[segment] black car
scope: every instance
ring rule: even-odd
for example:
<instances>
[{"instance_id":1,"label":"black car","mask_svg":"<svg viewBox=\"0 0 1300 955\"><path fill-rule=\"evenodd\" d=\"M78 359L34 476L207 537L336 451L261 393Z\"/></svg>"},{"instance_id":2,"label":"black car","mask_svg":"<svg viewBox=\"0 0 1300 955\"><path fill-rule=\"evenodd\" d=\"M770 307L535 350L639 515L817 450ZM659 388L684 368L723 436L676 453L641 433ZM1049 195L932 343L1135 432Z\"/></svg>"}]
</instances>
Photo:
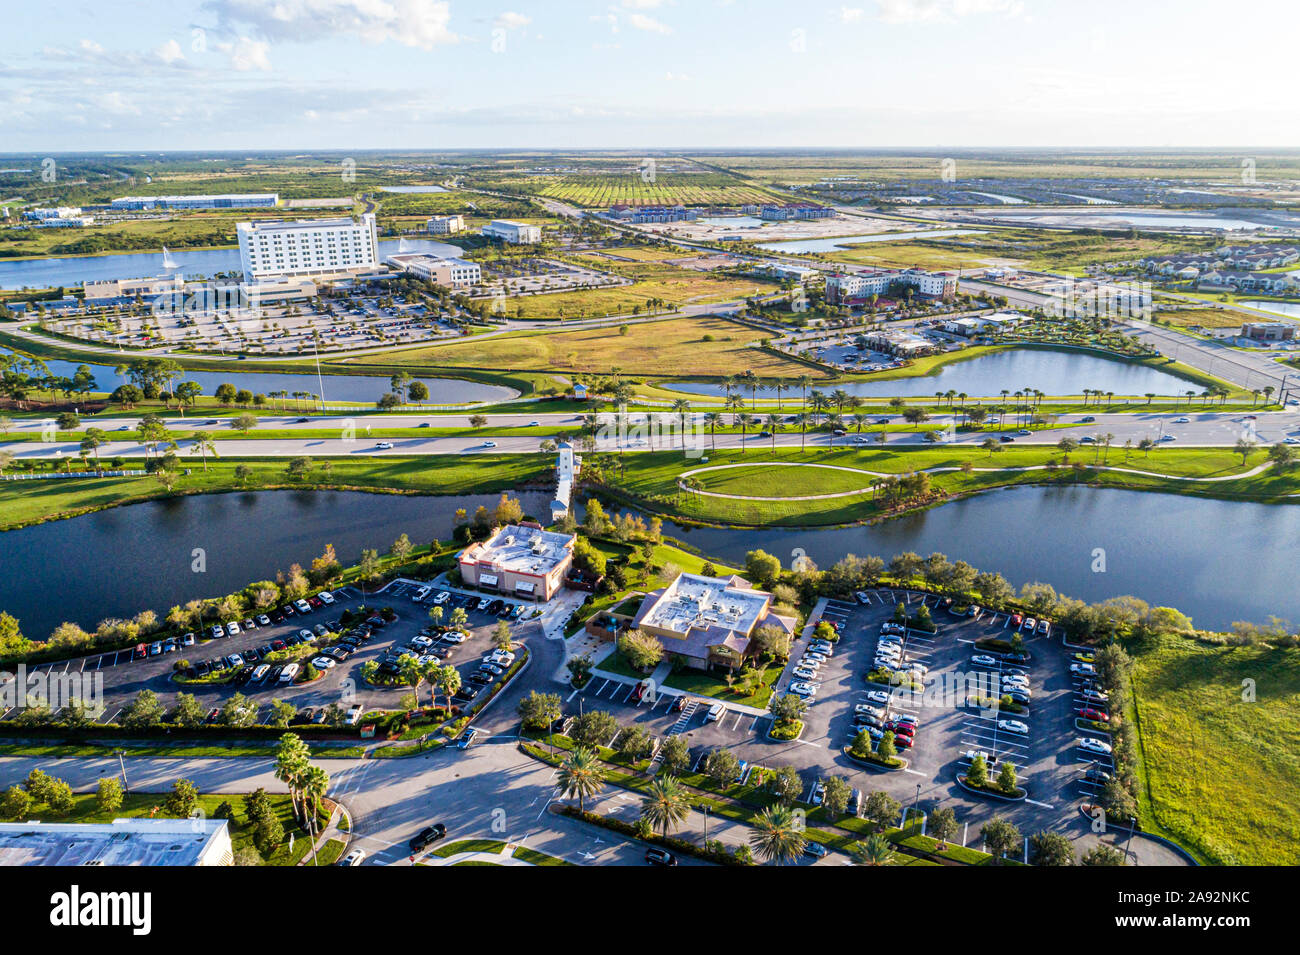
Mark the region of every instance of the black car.
<instances>
[{"instance_id":1,"label":"black car","mask_svg":"<svg viewBox=\"0 0 1300 955\"><path fill-rule=\"evenodd\" d=\"M377 672L382 675L395 676L401 672L400 668L394 662L384 662L379 665Z\"/></svg>"},{"instance_id":2,"label":"black car","mask_svg":"<svg viewBox=\"0 0 1300 955\"><path fill-rule=\"evenodd\" d=\"M1015 437L1005 434L999 435L999 440L1004 443L1010 443L1015 441Z\"/></svg>"},{"instance_id":3,"label":"black car","mask_svg":"<svg viewBox=\"0 0 1300 955\"><path fill-rule=\"evenodd\" d=\"M294 616L296 614L296 610L290 605L287 604L281 607L279 612L286 618Z\"/></svg>"},{"instance_id":4,"label":"black car","mask_svg":"<svg viewBox=\"0 0 1300 955\"><path fill-rule=\"evenodd\" d=\"M268 684L273 684L277 683L283 669L283 665L277 665L271 669L265 678L264 682Z\"/></svg>"},{"instance_id":5,"label":"black car","mask_svg":"<svg viewBox=\"0 0 1300 955\"><path fill-rule=\"evenodd\" d=\"M346 646L355 650L361 646L363 641L354 636L348 636L343 638L339 641L341 646Z\"/></svg>"},{"instance_id":6,"label":"black car","mask_svg":"<svg viewBox=\"0 0 1300 955\"><path fill-rule=\"evenodd\" d=\"M240 668L231 681L235 686L242 686L247 684L252 674L252 668L246 666Z\"/></svg>"},{"instance_id":7,"label":"black car","mask_svg":"<svg viewBox=\"0 0 1300 955\"><path fill-rule=\"evenodd\" d=\"M211 672L211 665L207 662L201 662L192 668L195 674L200 677L205 675Z\"/></svg>"},{"instance_id":8,"label":"black car","mask_svg":"<svg viewBox=\"0 0 1300 955\"><path fill-rule=\"evenodd\" d=\"M479 692L479 688L469 685L464 685L454 696L453 700L470 701L476 698Z\"/></svg>"},{"instance_id":9,"label":"black car","mask_svg":"<svg viewBox=\"0 0 1300 955\"><path fill-rule=\"evenodd\" d=\"M419 852L425 849L430 845L444 838L447 830L445 824L439 823L424 828L414 837L408 843L412 852Z\"/></svg>"},{"instance_id":10,"label":"black car","mask_svg":"<svg viewBox=\"0 0 1300 955\"><path fill-rule=\"evenodd\" d=\"M678 865L678 859L674 854L666 850L658 848L650 848L646 850L645 858L647 863L660 866L674 866Z\"/></svg>"},{"instance_id":11,"label":"black car","mask_svg":"<svg viewBox=\"0 0 1300 955\"><path fill-rule=\"evenodd\" d=\"M278 611L275 611L269 614L269 618L272 622L272 624L277 625L282 624L285 620L284 615Z\"/></svg>"},{"instance_id":12,"label":"black car","mask_svg":"<svg viewBox=\"0 0 1300 955\"><path fill-rule=\"evenodd\" d=\"M274 648L271 644L267 644L258 648L256 652L260 658L264 659L268 655L273 652Z\"/></svg>"},{"instance_id":13,"label":"black car","mask_svg":"<svg viewBox=\"0 0 1300 955\"><path fill-rule=\"evenodd\" d=\"M255 648L249 648L242 652L242 656L246 662L256 662L260 659L262 654Z\"/></svg>"}]
</instances>

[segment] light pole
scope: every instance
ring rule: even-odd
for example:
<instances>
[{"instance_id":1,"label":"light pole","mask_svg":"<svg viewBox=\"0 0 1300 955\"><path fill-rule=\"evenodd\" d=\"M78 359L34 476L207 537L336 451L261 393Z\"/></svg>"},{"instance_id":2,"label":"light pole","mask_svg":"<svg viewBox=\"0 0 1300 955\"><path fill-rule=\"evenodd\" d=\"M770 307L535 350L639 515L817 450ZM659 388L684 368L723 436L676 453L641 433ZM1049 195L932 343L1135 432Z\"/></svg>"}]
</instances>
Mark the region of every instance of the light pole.
<instances>
[{"instance_id":1,"label":"light pole","mask_svg":"<svg viewBox=\"0 0 1300 955\"><path fill-rule=\"evenodd\" d=\"M120 770L123 781L123 788L124 792L129 792L129 788L124 763L124 750L119 748L116 752L119 757Z\"/></svg>"}]
</instances>

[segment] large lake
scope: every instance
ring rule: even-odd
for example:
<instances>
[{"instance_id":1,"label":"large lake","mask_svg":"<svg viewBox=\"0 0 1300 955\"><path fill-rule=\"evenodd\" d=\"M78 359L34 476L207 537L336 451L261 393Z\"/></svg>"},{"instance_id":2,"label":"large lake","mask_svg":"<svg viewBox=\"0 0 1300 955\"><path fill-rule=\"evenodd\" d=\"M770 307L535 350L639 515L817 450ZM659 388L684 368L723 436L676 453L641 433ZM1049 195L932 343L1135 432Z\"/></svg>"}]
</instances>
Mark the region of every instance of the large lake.
<instances>
[{"instance_id":1,"label":"large lake","mask_svg":"<svg viewBox=\"0 0 1300 955\"><path fill-rule=\"evenodd\" d=\"M874 526L749 530L666 526L666 532L723 561L742 562L747 551L762 548L788 564L798 548L824 568L849 552L888 558L907 549L923 555L937 550L1007 576L1012 582L1043 581L1068 594L1092 601L1132 593L1154 604L1178 606L1204 627L1225 627L1238 619L1265 620L1270 614L1300 620L1300 593L1294 585L1293 565L1300 543L1300 508L1107 489L1077 488L1018 488L991 492ZM41 638L65 618L89 627L106 617L126 617L148 607L162 612L190 598L224 595L297 562L305 566L331 542L344 563L354 562L366 546L384 550L403 532L419 543L450 536L455 509L492 503L497 496L423 497L349 492L265 491L184 497L144 503L0 534L0 608L17 616L30 636ZM550 495L536 492L520 495L526 513L542 513ZM195 547L205 551L206 572L192 572ZM1104 554L1104 572L1094 571Z\"/></svg>"},{"instance_id":2,"label":"large lake","mask_svg":"<svg viewBox=\"0 0 1300 955\"><path fill-rule=\"evenodd\" d=\"M1085 388L1123 395L1180 395L1190 389L1201 390L1193 383L1150 366L1105 358L1085 353L1033 348L1022 348L996 352L940 366L936 373L923 376L827 384L824 391L840 388L851 395L866 397L897 396L908 397L929 396L950 390L970 396L999 397L1003 388L1012 393L1026 388L1039 390L1048 395L1082 394ZM723 385L701 382L673 382L666 387L695 394L724 395Z\"/></svg>"},{"instance_id":3,"label":"large lake","mask_svg":"<svg viewBox=\"0 0 1300 955\"><path fill-rule=\"evenodd\" d=\"M316 395L324 394L325 402L377 402L380 396L391 390L389 376L343 375L289 374L241 370L239 363L232 362L231 371L186 371L182 380L196 381L203 386L204 395L213 395L220 384L229 383L252 392L269 395L277 391L304 392ZM429 390L428 404L450 404L472 402L497 402L510 400L519 394L516 390L503 386L459 379L421 378ZM110 392L128 379L116 374L115 367L86 361L95 377L96 391ZM71 377L81 362L48 359L46 363L52 375ZM123 354L123 362L138 360L137 356ZM12 354L1 348L0 354Z\"/></svg>"},{"instance_id":4,"label":"large lake","mask_svg":"<svg viewBox=\"0 0 1300 955\"><path fill-rule=\"evenodd\" d=\"M160 252L18 259L0 259L0 289L75 287L84 282L174 275L181 272L188 279L210 278L220 272L238 272L241 268L238 248L186 249L170 250L166 260ZM379 241L380 258L400 252L427 251L440 256L453 257L463 254L461 247L433 240L419 239L394 239Z\"/></svg>"}]
</instances>

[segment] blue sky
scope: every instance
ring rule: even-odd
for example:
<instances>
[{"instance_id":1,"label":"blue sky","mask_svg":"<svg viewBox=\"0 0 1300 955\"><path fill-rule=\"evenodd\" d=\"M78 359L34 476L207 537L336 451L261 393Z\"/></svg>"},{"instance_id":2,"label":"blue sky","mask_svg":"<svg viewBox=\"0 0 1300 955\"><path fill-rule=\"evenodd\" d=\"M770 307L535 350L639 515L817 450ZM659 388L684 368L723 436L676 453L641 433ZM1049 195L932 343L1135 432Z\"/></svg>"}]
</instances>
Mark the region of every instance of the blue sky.
<instances>
[{"instance_id":1,"label":"blue sky","mask_svg":"<svg viewBox=\"0 0 1300 955\"><path fill-rule=\"evenodd\" d=\"M9 6L0 70L0 150L336 148L665 147L1209 146L1234 148L1298 146L1291 45L1300 25L1300 7L1290 2L1256 2L1240 8L1197 0L1172 4L1125 0L849 0L839 3L762 0L500 0L141 0L134 2L72 0L56 8L35 3Z\"/></svg>"}]
</instances>

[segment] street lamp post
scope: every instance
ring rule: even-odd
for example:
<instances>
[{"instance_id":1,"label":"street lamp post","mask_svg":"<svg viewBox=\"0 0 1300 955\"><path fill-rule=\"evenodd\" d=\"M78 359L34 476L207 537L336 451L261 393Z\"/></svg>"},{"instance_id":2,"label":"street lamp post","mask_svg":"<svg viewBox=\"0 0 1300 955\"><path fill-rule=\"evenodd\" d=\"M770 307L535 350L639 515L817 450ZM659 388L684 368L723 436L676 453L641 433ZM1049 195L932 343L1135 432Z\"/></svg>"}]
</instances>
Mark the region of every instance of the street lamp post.
<instances>
[{"instance_id":1,"label":"street lamp post","mask_svg":"<svg viewBox=\"0 0 1300 955\"><path fill-rule=\"evenodd\" d=\"M119 757L120 770L123 781L123 788L124 792L129 792L129 788L124 763L124 749L118 749L117 754Z\"/></svg>"}]
</instances>

